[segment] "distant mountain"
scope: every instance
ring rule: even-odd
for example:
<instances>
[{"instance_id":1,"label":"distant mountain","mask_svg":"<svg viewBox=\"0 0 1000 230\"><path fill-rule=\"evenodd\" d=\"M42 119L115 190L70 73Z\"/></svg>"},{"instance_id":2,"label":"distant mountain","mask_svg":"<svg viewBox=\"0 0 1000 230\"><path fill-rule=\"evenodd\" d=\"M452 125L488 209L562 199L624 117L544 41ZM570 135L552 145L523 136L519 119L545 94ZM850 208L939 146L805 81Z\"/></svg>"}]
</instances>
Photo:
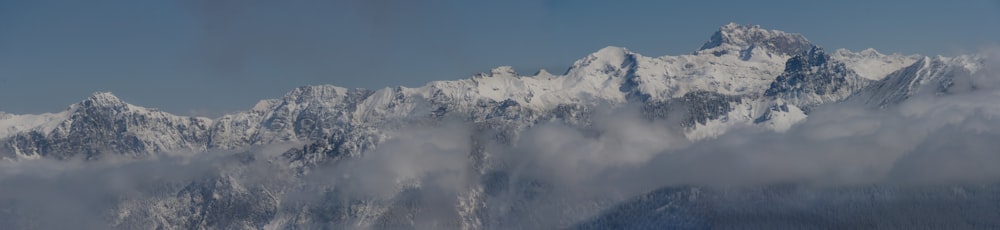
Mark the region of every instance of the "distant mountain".
<instances>
[{"instance_id":1,"label":"distant mountain","mask_svg":"<svg viewBox=\"0 0 1000 230\"><path fill-rule=\"evenodd\" d=\"M4 129L4 146L8 152L2 156L7 159L48 157L60 159L79 157L90 159L96 158L103 154L124 154L143 156L160 152L181 151L196 152L205 151L212 120L205 118L176 116L162 111L127 104L110 93L99 92L59 113L35 115L7 115L2 124Z\"/></svg>"},{"instance_id":2,"label":"distant mountain","mask_svg":"<svg viewBox=\"0 0 1000 230\"><path fill-rule=\"evenodd\" d=\"M821 104L839 101L865 90L872 104L889 104L944 75L974 72L975 57L937 58L881 54L871 49L856 53L840 49L832 56L799 34L766 29L753 25L730 24L722 27L697 51L688 55L655 57L647 57L619 47L606 47L575 62L564 75L553 75L543 71L531 76L523 76L506 66L464 80L431 82L419 88L349 89L328 85L306 86L295 89L279 99L263 100L250 110L213 119L181 116L125 103L110 93L101 92L58 113L35 115L3 115L0 125L4 159L28 159L41 157L68 158L72 157L97 158L103 154L124 154L142 156L162 152L189 151L198 152L210 149L232 149L281 142L322 140L339 133L349 133L360 128L377 129L382 126L438 117L453 116L476 122L501 120L525 127L543 120L559 119L560 111L570 108L587 108L599 105L647 104L648 111L667 110L658 107L683 104L680 109L687 111L685 122L686 132L692 140L718 135L733 124L750 123L772 126L773 108L791 106L798 110ZM360 145L374 145L373 140Z\"/></svg>"},{"instance_id":3,"label":"distant mountain","mask_svg":"<svg viewBox=\"0 0 1000 230\"><path fill-rule=\"evenodd\" d=\"M105 158L144 159L182 153L193 154L216 151L252 151L255 147L291 143L296 147L280 150L275 159L261 159L248 155L234 154L234 172L223 171L210 178L167 185L153 198L120 201L113 210L112 226L123 228L282 228L391 228L400 223L413 228L414 215L421 214L419 206L406 197L424 193L402 188L391 200L345 200L338 198L339 187L310 188L307 178L323 166L338 165L361 156L393 138L393 130L460 120L474 125L470 139L471 170L481 186L458 196L463 199L457 220L464 228L495 228L530 227L499 223L506 218L523 217L516 203L500 211L488 208L490 193L509 176L485 143L511 144L529 127L548 123L559 123L586 129L602 110L635 106L644 119L673 122L669 126L693 142L717 137L738 126L754 126L781 132L808 118L813 107L856 100L873 108L891 107L922 91L945 93L963 86L952 79L981 71L982 56L934 57L880 53L872 49L855 52L841 49L830 53L798 34L733 23L724 25L698 51L678 56L646 57L624 48L608 46L576 61L563 75L553 75L544 70L529 76L519 74L506 65L462 80L431 82L418 88L349 89L330 85L300 86L281 98L262 100L248 110L215 118L179 116L155 109L128 104L108 92L99 92L61 112L32 115L0 114L0 159L12 162L46 159L100 161ZM652 212L653 204L665 205L640 223L675 219L699 227L705 216L692 217L672 214L671 196L691 196L687 191L654 193L649 196L656 203L624 204L619 211L575 226L582 228L604 228L612 216L634 211ZM294 175L281 175L282 187L271 184L251 185L238 183L241 173L254 162L269 162L294 169ZM313 189L331 197L318 204L301 204L280 199L292 191ZM525 183L519 196L530 197L547 189L546 184ZM698 208L712 203L714 198L678 203L676 208ZM0 225L19 226L26 223L0 217Z\"/></svg>"}]
</instances>

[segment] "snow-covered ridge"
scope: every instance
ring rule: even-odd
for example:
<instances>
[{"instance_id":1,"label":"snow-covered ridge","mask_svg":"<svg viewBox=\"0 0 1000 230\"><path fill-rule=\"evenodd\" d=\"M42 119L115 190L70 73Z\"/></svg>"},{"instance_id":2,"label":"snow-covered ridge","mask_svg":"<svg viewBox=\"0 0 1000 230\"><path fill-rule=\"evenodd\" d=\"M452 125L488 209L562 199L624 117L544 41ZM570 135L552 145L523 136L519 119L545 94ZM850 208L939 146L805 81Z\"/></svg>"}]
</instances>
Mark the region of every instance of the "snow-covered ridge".
<instances>
[{"instance_id":1,"label":"snow-covered ridge","mask_svg":"<svg viewBox=\"0 0 1000 230\"><path fill-rule=\"evenodd\" d=\"M59 113L32 115L0 114L0 138L19 155L54 151L44 144L68 140L95 142L126 138L133 142L99 144L94 148L106 148L115 151L160 151L180 149L194 151L213 148L227 149L279 142L320 139L342 134L347 130L373 129L383 124L448 114L477 121L499 116L517 123L529 124L564 106L620 105L627 102L648 103L684 100L684 105L692 108L691 126L694 139L710 137L737 123L759 123L780 131L805 118L804 107L843 99L874 81L897 75L926 75L930 73L948 73L942 69L958 61L943 57L921 62L919 56L886 55L870 49L855 53L842 49L828 55L801 35L764 29L759 26L730 23L723 26L695 53L673 56L647 57L622 47L608 46L576 61L564 74L558 75L541 70L532 75L521 75L508 65L461 80L431 82L421 87L389 87L381 89L351 89L330 85L303 86L293 89L281 98L263 100L247 110L214 119L173 115L162 111L128 104L108 92L99 92ZM793 69L785 65L791 60L796 61ZM902 71L906 68L917 68L912 71ZM953 67L964 70L972 67Z\"/></svg>"},{"instance_id":2,"label":"snow-covered ridge","mask_svg":"<svg viewBox=\"0 0 1000 230\"><path fill-rule=\"evenodd\" d=\"M923 57L916 55L904 55L896 53L887 55L879 52L872 48L869 48L856 53L845 49L838 49L832 54L832 58L842 62L861 76L871 80L880 80L889 74L910 65Z\"/></svg>"},{"instance_id":3,"label":"snow-covered ridge","mask_svg":"<svg viewBox=\"0 0 1000 230\"><path fill-rule=\"evenodd\" d=\"M62 112L54 113L15 115L0 112L0 138L7 137L15 134L24 132L35 131L47 134L69 118L80 106L103 106L126 105L124 102L109 92L97 92L85 100L71 106ZM132 106L138 108L137 106Z\"/></svg>"},{"instance_id":4,"label":"snow-covered ridge","mask_svg":"<svg viewBox=\"0 0 1000 230\"><path fill-rule=\"evenodd\" d=\"M51 132L58 124L66 119L69 113L64 111L59 113L32 114L20 115L0 113L0 138L3 138L11 136L15 134L30 131L39 131L45 133Z\"/></svg>"},{"instance_id":5,"label":"snow-covered ridge","mask_svg":"<svg viewBox=\"0 0 1000 230\"><path fill-rule=\"evenodd\" d=\"M979 55L963 55L955 57L920 57L910 65L889 74L882 79L858 93L857 100L862 100L866 103L883 107L897 103L919 93L930 94L943 94L953 90L956 82L967 82L969 79L961 80L956 78L968 77L980 71L985 64L986 57ZM965 84L958 87L970 87Z\"/></svg>"},{"instance_id":6,"label":"snow-covered ridge","mask_svg":"<svg viewBox=\"0 0 1000 230\"><path fill-rule=\"evenodd\" d=\"M100 151L104 151L142 155L159 152L172 151L196 152L207 150L199 140L204 137L205 130L213 124L211 118L179 116L158 110L128 104L109 92L98 92L82 101L69 106L63 112L34 115L5 115L0 118L0 137L4 140L7 153L17 158L36 158L41 154L56 153L62 154L56 158L72 157L73 153L88 153L95 154Z\"/></svg>"}]
</instances>

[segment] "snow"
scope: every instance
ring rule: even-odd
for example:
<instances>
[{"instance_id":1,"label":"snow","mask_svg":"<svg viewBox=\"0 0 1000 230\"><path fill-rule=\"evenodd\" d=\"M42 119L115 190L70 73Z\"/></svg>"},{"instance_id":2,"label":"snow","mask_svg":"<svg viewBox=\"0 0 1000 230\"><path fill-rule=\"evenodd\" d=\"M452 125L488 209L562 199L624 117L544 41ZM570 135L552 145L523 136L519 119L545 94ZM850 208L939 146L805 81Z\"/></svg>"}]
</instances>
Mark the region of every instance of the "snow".
<instances>
[{"instance_id":1,"label":"snow","mask_svg":"<svg viewBox=\"0 0 1000 230\"><path fill-rule=\"evenodd\" d=\"M650 61L651 68L640 68L636 75L645 78L643 82L657 83L661 85L652 84L642 89L645 93L658 94L665 98L675 98L680 97L687 93L697 91L707 91L730 95L739 95L766 90L770 83L783 71L785 62L790 57L776 54L768 55L755 55L752 59L744 61L734 54L730 54L719 56L708 54L699 54L695 55L665 56ZM765 52L760 49L753 52Z\"/></svg>"},{"instance_id":2,"label":"snow","mask_svg":"<svg viewBox=\"0 0 1000 230\"><path fill-rule=\"evenodd\" d=\"M922 58L918 55L912 55L906 56L899 54L886 55L879 52L872 48L869 48L856 53L845 49L837 49L831 56L831 58L841 62L864 78L872 80L881 80L891 73L911 65Z\"/></svg>"},{"instance_id":3,"label":"snow","mask_svg":"<svg viewBox=\"0 0 1000 230\"><path fill-rule=\"evenodd\" d=\"M279 102L279 100L273 99L268 99L266 100L262 100L255 104L251 109L251 111L266 111L274 108Z\"/></svg>"},{"instance_id":4,"label":"snow","mask_svg":"<svg viewBox=\"0 0 1000 230\"><path fill-rule=\"evenodd\" d=\"M725 133L736 126L745 124L750 121L760 113L756 108L760 108L761 101L749 101L735 105L733 110L728 113L720 119L709 120L703 124L699 123L684 132L686 138L694 141L715 138Z\"/></svg>"},{"instance_id":5,"label":"snow","mask_svg":"<svg viewBox=\"0 0 1000 230\"><path fill-rule=\"evenodd\" d=\"M895 103L926 90L937 91L942 90L941 86L950 84L952 77L957 74L974 74L980 71L983 67L985 57L977 55L964 55L955 57L944 57L940 56L919 58L916 62L909 66L905 67L906 71L895 72L891 74L867 91L863 92L868 103L875 104L881 106Z\"/></svg>"},{"instance_id":6,"label":"snow","mask_svg":"<svg viewBox=\"0 0 1000 230\"><path fill-rule=\"evenodd\" d=\"M437 93L465 104L474 104L481 100L500 102L506 100L512 100L523 106L541 110L551 109L560 104L575 103L623 103L627 98L621 87L629 80L637 83L638 91L655 99L678 98L690 92L709 91L729 95L738 95L761 92L781 73L788 56L763 49L751 49L752 58L743 61L737 52L718 56L708 52L676 56L646 57L622 47L607 46L575 62L565 75L555 75L542 70L532 76L519 76L512 67L502 66L469 79L432 82L423 87L412 89L413 94L418 94L425 98L433 97Z\"/></svg>"},{"instance_id":7,"label":"snow","mask_svg":"<svg viewBox=\"0 0 1000 230\"><path fill-rule=\"evenodd\" d=\"M749 100L733 105L733 109L719 119L710 120L704 123L695 124L695 126L686 130L685 135L688 139L694 141L715 138L726 133L735 127L749 125L758 118L763 118L764 122L755 125L759 127L781 133L786 132L794 125L803 121L807 118L805 112L795 105L789 104L781 99L772 101L764 100Z\"/></svg>"},{"instance_id":8,"label":"snow","mask_svg":"<svg viewBox=\"0 0 1000 230\"><path fill-rule=\"evenodd\" d=\"M70 114L68 111L57 113L49 113L34 115L17 115L4 113L0 113L0 138L4 138L12 136L19 133L34 131L38 131L46 135L56 128L59 124L67 119Z\"/></svg>"},{"instance_id":9,"label":"snow","mask_svg":"<svg viewBox=\"0 0 1000 230\"><path fill-rule=\"evenodd\" d=\"M127 104L108 92L97 92L85 101L93 106L114 106L129 114L139 114L176 124L211 126L212 146L225 148L307 138L294 129L297 120L305 116L323 120L322 131L342 126L364 127L431 114L433 109L444 108L450 110L475 110L485 104L511 101L528 110L545 112L565 104L592 105L600 104L621 105L637 94L654 101L664 101L701 91L752 98L763 93L784 70L786 61L797 52L814 46L801 35L774 30L767 30L755 25L740 25L731 23L724 26L699 50L689 54L671 56L647 57L623 47L607 46L577 61L563 74L553 74L543 69L530 76L519 75L512 66L501 66L467 79L431 82L421 87L391 87L375 90L349 89L332 85L300 86L278 99L261 100L247 111L221 117L217 120L176 116L160 111ZM877 80L921 60L920 56L885 55L871 48L856 52L840 49L830 56L866 79ZM763 99L746 99L722 119L711 120L694 128L688 136L695 139L717 136L733 126L752 122L774 104ZM53 114L25 115L0 114L0 138L30 131L39 131L47 135L68 120L80 103L63 112ZM769 111L770 120L764 125L779 131L785 130L806 117L799 108L789 105L787 111ZM130 131L146 136L157 146L184 144L182 140L171 137L157 137L166 127L130 127ZM941 57L932 61L947 63L957 62L966 63L965 69L979 68L971 58L948 59ZM934 70L921 69L919 76L937 76L943 74L939 68ZM927 77L915 77L910 84L921 84ZM924 58L924 67L928 69L932 59Z\"/></svg>"},{"instance_id":10,"label":"snow","mask_svg":"<svg viewBox=\"0 0 1000 230\"><path fill-rule=\"evenodd\" d=\"M106 128L110 126L124 127L123 135L134 136L143 144L137 146L142 149L143 153L152 153L164 151L184 151L197 152L204 151L206 147L198 143L190 142L188 136L198 132L202 132L212 125L213 120L202 117L192 117L178 116L154 109L137 106L126 103L109 92L97 92L83 101L69 106L66 110L58 113L49 113L34 115L22 115L4 114L0 115L0 138L9 138L13 136L30 132L35 132L51 141L59 141L69 136L69 132L77 127L78 122L90 123L79 128ZM31 159L39 157L38 149L24 150L14 145L10 146L19 159ZM92 124L92 120L88 118L93 113L109 116L113 119L121 119L122 123L106 124ZM86 130L81 132L91 132Z\"/></svg>"},{"instance_id":11,"label":"snow","mask_svg":"<svg viewBox=\"0 0 1000 230\"><path fill-rule=\"evenodd\" d=\"M799 108L793 105L788 104L790 105L786 105L787 111L777 110L772 110L771 116L769 120L765 123L769 128L779 133L783 133L790 129L794 124L804 121L808 116Z\"/></svg>"},{"instance_id":12,"label":"snow","mask_svg":"<svg viewBox=\"0 0 1000 230\"><path fill-rule=\"evenodd\" d=\"M100 105L104 105L123 104L124 102L116 96L114 95L110 92L97 92L90 96L87 100L94 102L96 104Z\"/></svg>"},{"instance_id":13,"label":"snow","mask_svg":"<svg viewBox=\"0 0 1000 230\"><path fill-rule=\"evenodd\" d=\"M759 54L749 52L758 49L762 49L774 54L786 55L793 55L806 51L813 46L806 38L799 34L791 33L775 30L767 30L762 28L758 25L739 25L734 23L730 23L720 28L695 54L702 54L725 55L737 55L744 59L749 59Z\"/></svg>"}]
</instances>

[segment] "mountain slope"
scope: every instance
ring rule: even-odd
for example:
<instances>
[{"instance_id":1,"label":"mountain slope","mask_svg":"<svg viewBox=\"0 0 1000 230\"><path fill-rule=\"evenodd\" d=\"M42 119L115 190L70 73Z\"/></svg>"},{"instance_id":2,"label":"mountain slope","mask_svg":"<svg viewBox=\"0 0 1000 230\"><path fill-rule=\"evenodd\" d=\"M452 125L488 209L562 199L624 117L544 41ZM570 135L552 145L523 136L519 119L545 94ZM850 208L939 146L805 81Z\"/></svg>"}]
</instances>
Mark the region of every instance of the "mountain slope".
<instances>
[{"instance_id":1,"label":"mountain slope","mask_svg":"<svg viewBox=\"0 0 1000 230\"><path fill-rule=\"evenodd\" d=\"M10 152L4 158L26 158L49 157L61 159L80 157L87 159L97 159L103 154L114 153L141 156L163 152L196 152L205 151L206 147L203 143L208 140L207 131L212 124L212 120L206 118L177 116L161 111L127 104L110 93L96 93L82 102L72 105L65 111L55 114L40 115L42 122L30 127L14 127L15 132L9 133L4 144Z\"/></svg>"},{"instance_id":2,"label":"mountain slope","mask_svg":"<svg viewBox=\"0 0 1000 230\"><path fill-rule=\"evenodd\" d=\"M984 64L985 57L977 56L939 57L923 57L907 67L891 73L865 90L858 92L857 100L862 100L866 103L875 106L884 107L899 103L919 93L943 94L948 92L955 84L955 79L967 78L980 70ZM966 89L972 85L965 84Z\"/></svg>"}]
</instances>

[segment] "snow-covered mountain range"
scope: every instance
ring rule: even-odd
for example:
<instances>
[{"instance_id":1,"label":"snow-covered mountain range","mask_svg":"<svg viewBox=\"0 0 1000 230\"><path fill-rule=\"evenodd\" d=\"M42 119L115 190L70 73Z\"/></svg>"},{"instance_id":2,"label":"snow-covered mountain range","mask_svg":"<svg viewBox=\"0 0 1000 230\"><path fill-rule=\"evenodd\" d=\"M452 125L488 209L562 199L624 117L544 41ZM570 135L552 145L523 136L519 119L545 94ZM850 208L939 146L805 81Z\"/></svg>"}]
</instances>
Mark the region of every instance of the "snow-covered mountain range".
<instances>
[{"instance_id":1,"label":"snow-covered mountain range","mask_svg":"<svg viewBox=\"0 0 1000 230\"><path fill-rule=\"evenodd\" d=\"M949 93L957 85L955 78L972 75L984 68L984 56L934 57L880 53L872 48L857 52L841 49L830 52L810 42L803 35L732 23L723 26L693 53L674 56L648 57L621 47L608 46L576 61L564 74L553 74L543 70L531 75L522 75L506 65L466 79L432 82L417 88L350 89L331 85L304 86L294 89L281 98L262 100L248 110L215 118L182 116L126 103L109 92L99 92L61 112L23 115L0 113L0 159L9 162L28 162L41 159L99 161L105 158L143 159L182 154L255 151L256 147L288 144L294 147L277 150L274 159L261 159L253 155L233 154L236 166L213 177L165 185L152 197L123 200L114 204L107 218L113 227L130 228L370 228L406 226L441 226L414 222L421 206L407 200L420 185L402 185L389 199L352 200L333 195L342 192L338 186L312 187L308 181L326 166L344 164L344 159L357 159L395 138L396 131L415 126L432 125L453 121L473 124L468 152L474 186L458 195L456 228L489 228L593 226L562 223L555 225L510 225L512 218L529 218L531 212L519 212L517 208L539 200L497 201L498 197L533 197L552 189L545 184L528 181L517 185L519 194L496 195L508 187L490 187L515 180L503 170L509 167L485 142L511 144L533 126L556 123L584 129L593 125L600 111L635 108L643 119L663 122L687 141L696 142L715 138L737 127L756 127L781 133L808 119L813 108L838 103L859 103L876 110L891 107L921 92ZM248 166L256 161L275 162L294 173L260 185L240 184L242 176L253 172ZM285 198L295 190L316 191L325 196L320 204L298 204ZM0 222L22 226L23 220L0 218ZM608 205L589 206L589 215ZM499 211L493 205L506 207Z\"/></svg>"},{"instance_id":2,"label":"snow-covered mountain range","mask_svg":"<svg viewBox=\"0 0 1000 230\"><path fill-rule=\"evenodd\" d=\"M263 100L249 110L216 118L178 116L162 111L129 104L106 92L100 92L58 113L31 115L0 114L0 138L3 144L3 159L28 159L42 157L68 158L83 153L88 159L104 154L146 155L161 152L230 149L289 141L313 141L351 130L376 129L384 125L434 117L455 116L472 121L507 120L528 126L541 120L557 119L556 110L637 103L665 106L684 101L688 111L687 134L693 140L717 135L733 124L756 123L780 130L804 118L804 111L811 106L843 100L864 90L872 91L869 102L879 105L890 104L905 97L921 86L951 74L976 72L979 64L976 57L922 57L914 55L882 54L872 49L855 52L841 49L831 54L798 34L764 29L755 25L728 24L722 27L698 50L690 54L675 56L647 57L620 47L605 47L575 62L563 75L553 75L543 70L532 76L519 75L512 67L505 66L462 80L432 82L417 88L350 89L329 85L304 86L293 90L280 99Z\"/></svg>"}]
</instances>

